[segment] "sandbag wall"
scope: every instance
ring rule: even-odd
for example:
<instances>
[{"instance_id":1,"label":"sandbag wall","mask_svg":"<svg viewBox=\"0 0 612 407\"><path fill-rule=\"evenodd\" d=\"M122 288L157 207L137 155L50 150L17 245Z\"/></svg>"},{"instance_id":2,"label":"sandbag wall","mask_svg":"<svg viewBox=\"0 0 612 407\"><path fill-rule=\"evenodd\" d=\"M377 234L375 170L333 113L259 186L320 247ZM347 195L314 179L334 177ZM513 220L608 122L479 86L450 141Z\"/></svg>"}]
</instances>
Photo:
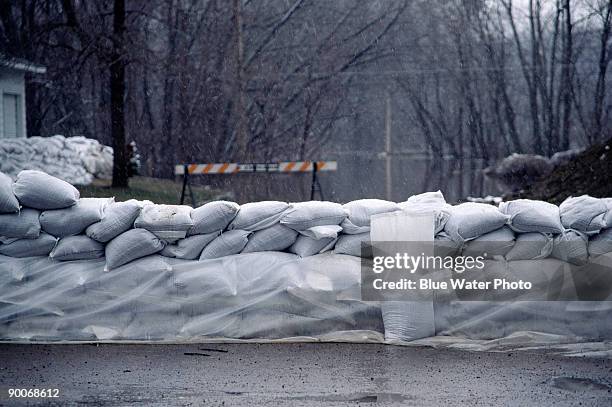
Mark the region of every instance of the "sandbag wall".
<instances>
[{"instance_id":1,"label":"sandbag wall","mask_svg":"<svg viewBox=\"0 0 612 407\"><path fill-rule=\"evenodd\" d=\"M414 212L434 212L436 216L435 231L436 249L449 254L486 252L510 260L530 260L552 257L575 264L584 264L590 256L612 252L612 200L582 196L568 199L559 207L542 201L520 200L500 203L499 208L488 204L466 203L454 206L447 204L440 192L431 192L413 196L400 204L376 199L365 199L342 204L315 201L290 204L276 201L253 202L242 205L225 201L215 201L194 209L188 206L160 205L145 201L114 202L113 198L80 198L79 193L72 185L42 172L27 170L19 173L15 181L0 172L0 254L15 257L49 256L58 261L82 260L106 257L106 271L117 268L137 259L154 254L186 260L203 260L250 252L285 251L305 257L332 250L336 253L361 256L361 243L370 241L370 219L372 215L403 210Z\"/></svg>"}]
</instances>

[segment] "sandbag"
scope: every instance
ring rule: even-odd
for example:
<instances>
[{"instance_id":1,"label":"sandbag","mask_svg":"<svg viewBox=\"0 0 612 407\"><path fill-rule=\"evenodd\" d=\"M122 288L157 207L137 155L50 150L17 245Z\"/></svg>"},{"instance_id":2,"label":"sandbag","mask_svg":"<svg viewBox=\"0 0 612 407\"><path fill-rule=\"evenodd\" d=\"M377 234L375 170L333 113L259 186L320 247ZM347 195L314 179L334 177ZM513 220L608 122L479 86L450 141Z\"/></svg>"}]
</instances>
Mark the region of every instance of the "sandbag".
<instances>
[{"instance_id":1,"label":"sandbag","mask_svg":"<svg viewBox=\"0 0 612 407\"><path fill-rule=\"evenodd\" d=\"M137 200L130 200L125 202L113 202L105 208L103 216L101 220L89 226L86 230L86 235L99 242L106 243L119 235L132 228L136 219L140 215L141 206Z\"/></svg>"},{"instance_id":2,"label":"sandbag","mask_svg":"<svg viewBox=\"0 0 612 407\"><path fill-rule=\"evenodd\" d=\"M215 233L193 235L177 241L176 244L166 245L160 254L166 257L188 260L193 260L199 258L204 248L211 242L220 235L220 232L213 232Z\"/></svg>"},{"instance_id":3,"label":"sandbag","mask_svg":"<svg viewBox=\"0 0 612 407\"><path fill-rule=\"evenodd\" d=\"M328 225L338 225L348 216L341 204L324 201L308 201L306 202L292 203L280 219L280 223L295 230L300 231L317 226Z\"/></svg>"},{"instance_id":4,"label":"sandbag","mask_svg":"<svg viewBox=\"0 0 612 407\"><path fill-rule=\"evenodd\" d=\"M9 244L4 244L0 245L0 254L18 258L44 256L48 256L55 246L57 239L51 235L41 232L38 238L32 239L20 239Z\"/></svg>"},{"instance_id":5,"label":"sandbag","mask_svg":"<svg viewBox=\"0 0 612 407\"><path fill-rule=\"evenodd\" d=\"M254 231L266 228L276 223L278 223L284 212L289 206L287 203L276 201L263 201L259 202L254 202L241 205L240 209L233 221L229 224L228 229L231 230L238 229L236 230Z\"/></svg>"},{"instance_id":6,"label":"sandbag","mask_svg":"<svg viewBox=\"0 0 612 407\"><path fill-rule=\"evenodd\" d=\"M588 252L590 256L594 257L602 255L608 253L612 253L612 229L604 229L599 233L590 237L588 244Z\"/></svg>"},{"instance_id":7,"label":"sandbag","mask_svg":"<svg viewBox=\"0 0 612 407\"><path fill-rule=\"evenodd\" d=\"M513 231L507 225L501 228L483 235L471 241L467 242L463 250L463 255L480 256L484 255L486 252L486 258L491 258L494 256L504 256L511 250L515 243L515 236Z\"/></svg>"},{"instance_id":8,"label":"sandbag","mask_svg":"<svg viewBox=\"0 0 612 407\"><path fill-rule=\"evenodd\" d=\"M580 232L569 229L554 237L553 244L553 249L550 256L576 265L584 265L588 260L588 241L586 235Z\"/></svg>"},{"instance_id":9,"label":"sandbag","mask_svg":"<svg viewBox=\"0 0 612 407\"><path fill-rule=\"evenodd\" d=\"M60 238L80 234L89 226L101 220L103 216L105 208L115 200L112 198L82 198L74 205L68 208L43 211L40 216L40 223L43 231Z\"/></svg>"},{"instance_id":10,"label":"sandbag","mask_svg":"<svg viewBox=\"0 0 612 407\"><path fill-rule=\"evenodd\" d=\"M193 222L193 225L188 232L188 236L200 234L210 234L215 232L219 232L225 229L236 216L240 208L238 204L234 202L224 201L213 201L205 204L193 210L191 214Z\"/></svg>"},{"instance_id":11,"label":"sandbag","mask_svg":"<svg viewBox=\"0 0 612 407\"><path fill-rule=\"evenodd\" d=\"M161 251L165 244L156 236L152 233L142 228L136 228L123 233L112 240L107 245L105 251L106 260L105 271L109 271L121 266L132 261Z\"/></svg>"},{"instance_id":12,"label":"sandbag","mask_svg":"<svg viewBox=\"0 0 612 407\"><path fill-rule=\"evenodd\" d=\"M38 210L27 208L23 208L20 212L11 214L0 214L0 236L8 238L27 239L33 239L39 236L41 229L39 218L40 213Z\"/></svg>"},{"instance_id":13,"label":"sandbag","mask_svg":"<svg viewBox=\"0 0 612 407\"><path fill-rule=\"evenodd\" d=\"M334 249L334 253L339 254L345 254L354 256L361 257L361 246L362 242L370 243L370 233L369 232L365 233L352 235L341 235L338 239L335 245Z\"/></svg>"},{"instance_id":14,"label":"sandbag","mask_svg":"<svg viewBox=\"0 0 612 407\"><path fill-rule=\"evenodd\" d=\"M49 255L53 259L59 261L84 260L94 259L103 257L105 253L105 249L103 244L83 235L77 236L68 236L59 240Z\"/></svg>"},{"instance_id":15,"label":"sandbag","mask_svg":"<svg viewBox=\"0 0 612 407\"><path fill-rule=\"evenodd\" d=\"M400 206L396 203L384 200L376 199L359 199L343 205L344 210L347 212L347 218L342 221L341 225L344 230L344 233L351 234L365 233L369 231L371 216L376 214L392 212L401 210Z\"/></svg>"},{"instance_id":16,"label":"sandbag","mask_svg":"<svg viewBox=\"0 0 612 407\"><path fill-rule=\"evenodd\" d=\"M565 228L579 231L584 233L591 234L597 233L602 229L606 227L606 216L609 208L603 200L586 195L576 197L568 197L559 207L561 222Z\"/></svg>"},{"instance_id":17,"label":"sandbag","mask_svg":"<svg viewBox=\"0 0 612 407\"><path fill-rule=\"evenodd\" d=\"M555 205L542 201L523 199L500 203L499 210L502 213L510 217L510 227L517 232L522 233L532 232L549 233L557 234L562 232L564 229L560 219L559 208Z\"/></svg>"},{"instance_id":18,"label":"sandbag","mask_svg":"<svg viewBox=\"0 0 612 407\"><path fill-rule=\"evenodd\" d=\"M447 204L443 195L440 190L433 192L427 192L411 196L404 202L397 204L402 210L417 214L422 213L434 213L434 235L440 233L444 228L450 216L451 205Z\"/></svg>"},{"instance_id":19,"label":"sandbag","mask_svg":"<svg viewBox=\"0 0 612 407\"><path fill-rule=\"evenodd\" d=\"M282 224L277 224L268 228L257 231L248 237L248 242L242 251L242 253L269 251L281 251L291 246L297 238L298 232Z\"/></svg>"},{"instance_id":20,"label":"sandbag","mask_svg":"<svg viewBox=\"0 0 612 407\"><path fill-rule=\"evenodd\" d=\"M515 243L511 250L507 253L505 257L507 261L520 260L533 260L546 258L551 254L553 247L553 239L551 235L537 232L532 232L528 233L521 233L516 235Z\"/></svg>"},{"instance_id":21,"label":"sandbag","mask_svg":"<svg viewBox=\"0 0 612 407\"><path fill-rule=\"evenodd\" d=\"M66 208L76 204L80 196L79 191L71 184L40 171L28 170L24 170L19 173L13 187L14 194L22 205L33 208L42 210L46 210Z\"/></svg>"},{"instance_id":22,"label":"sandbag","mask_svg":"<svg viewBox=\"0 0 612 407\"><path fill-rule=\"evenodd\" d=\"M435 235L434 240L434 255L442 257L451 256L456 256L460 254L462 249L462 242L454 241L446 232L442 231Z\"/></svg>"},{"instance_id":23,"label":"sandbag","mask_svg":"<svg viewBox=\"0 0 612 407\"><path fill-rule=\"evenodd\" d=\"M326 238L337 238L338 234L342 231L342 227L338 225L320 225L322 226L317 226L306 229L299 232L301 236L302 235L316 240Z\"/></svg>"},{"instance_id":24,"label":"sandbag","mask_svg":"<svg viewBox=\"0 0 612 407\"><path fill-rule=\"evenodd\" d=\"M186 237L187 232L193 225L191 214L192 208L184 205L167 205L145 204L134 223L134 227L145 229L153 233L160 239L170 243Z\"/></svg>"},{"instance_id":25,"label":"sandbag","mask_svg":"<svg viewBox=\"0 0 612 407\"><path fill-rule=\"evenodd\" d=\"M19 202L15 196L13 192L13 182L11 178L7 175L1 172L0 173L0 214L5 213L13 213L18 212L20 207Z\"/></svg>"},{"instance_id":26,"label":"sandbag","mask_svg":"<svg viewBox=\"0 0 612 407\"><path fill-rule=\"evenodd\" d=\"M325 252L333 248L337 238L331 237L317 239L300 234L297 238L295 242L289 247L288 251L292 253L296 254L301 257L306 257Z\"/></svg>"},{"instance_id":27,"label":"sandbag","mask_svg":"<svg viewBox=\"0 0 612 407\"><path fill-rule=\"evenodd\" d=\"M253 232L242 230L232 230L225 232L211 242L205 247L200 256L200 260L214 259L235 254L239 254L244 248L248 242L248 236Z\"/></svg>"},{"instance_id":28,"label":"sandbag","mask_svg":"<svg viewBox=\"0 0 612 407\"><path fill-rule=\"evenodd\" d=\"M500 228L505 225L509 217L499 211L496 207L487 204L467 202L450 208L450 215L443 229L450 235L452 239L460 242L472 240L484 234Z\"/></svg>"}]
</instances>

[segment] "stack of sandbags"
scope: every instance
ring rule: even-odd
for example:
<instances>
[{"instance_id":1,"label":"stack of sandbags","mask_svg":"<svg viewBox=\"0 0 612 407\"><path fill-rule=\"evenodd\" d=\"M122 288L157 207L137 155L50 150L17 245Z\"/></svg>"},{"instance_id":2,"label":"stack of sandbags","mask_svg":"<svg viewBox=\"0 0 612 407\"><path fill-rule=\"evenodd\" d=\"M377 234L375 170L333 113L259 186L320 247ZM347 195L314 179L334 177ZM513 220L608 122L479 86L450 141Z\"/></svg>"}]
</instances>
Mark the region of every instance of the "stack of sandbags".
<instances>
[{"instance_id":1,"label":"stack of sandbags","mask_svg":"<svg viewBox=\"0 0 612 407\"><path fill-rule=\"evenodd\" d=\"M76 185L89 185L94 178L110 178L112 174L113 153L112 148L101 144L95 140L82 137L74 137L66 138L60 135L49 137L13 138L0 140L0 171L14 178L24 169L38 170L49 174Z\"/></svg>"}]
</instances>

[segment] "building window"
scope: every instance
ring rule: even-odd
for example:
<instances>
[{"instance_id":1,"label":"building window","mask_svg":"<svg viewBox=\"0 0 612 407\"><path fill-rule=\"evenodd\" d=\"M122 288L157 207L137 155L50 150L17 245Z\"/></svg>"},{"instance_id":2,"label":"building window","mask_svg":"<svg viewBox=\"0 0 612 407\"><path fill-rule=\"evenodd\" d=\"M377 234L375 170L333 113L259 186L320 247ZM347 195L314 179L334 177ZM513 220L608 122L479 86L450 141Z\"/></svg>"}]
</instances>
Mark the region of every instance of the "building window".
<instances>
[{"instance_id":1,"label":"building window","mask_svg":"<svg viewBox=\"0 0 612 407\"><path fill-rule=\"evenodd\" d=\"M16 94L4 93L2 101L3 111L3 137L6 138L21 137L21 113L20 96Z\"/></svg>"}]
</instances>

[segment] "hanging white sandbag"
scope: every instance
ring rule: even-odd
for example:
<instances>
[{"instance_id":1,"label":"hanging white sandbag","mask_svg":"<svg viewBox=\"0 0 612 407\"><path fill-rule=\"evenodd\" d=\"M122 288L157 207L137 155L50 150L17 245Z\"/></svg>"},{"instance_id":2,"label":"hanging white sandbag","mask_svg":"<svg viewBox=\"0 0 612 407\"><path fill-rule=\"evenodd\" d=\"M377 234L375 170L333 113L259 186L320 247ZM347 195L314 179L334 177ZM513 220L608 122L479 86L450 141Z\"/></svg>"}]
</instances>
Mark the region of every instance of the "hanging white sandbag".
<instances>
[{"instance_id":1,"label":"hanging white sandbag","mask_svg":"<svg viewBox=\"0 0 612 407\"><path fill-rule=\"evenodd\" d=\"M52 259L59 261L86 260L94 259L103 257L105 253L105 248L103 244L83 235L78 236L68 236L59 240L54 248L49 255Z\"/></svg>"},{"instance_id":2,"label":"hanging white sandbag","mask_svg":"<svg viewBox=\"0 0 612 407\"><path fill-rule=\"evenodd\" d=\"M131 200L124 202L116 202L112 203L105 208L103 216L101 220L89 226L86 230L86 235L99 242L106 243L122 233L132 228L136 219L140 215L141 206L139 202L135 200Z\"/></svg>"},{"instance_id":3,"label":"hanging white sandbag","mask_svg":"<svg viewBox=\"0 0 612 407\"><path fill-rule=\"evenodd\" d=\"M165 244L156 236L152 233L142 228L136 228L123 233L112 240L108 243L105 249L106 262L105 271L109 271L132 261L161 251Z\"/></svg>"},{"instance_id":4,"label":"hanging white sandbag","mask_svg":"<svg viewBox=\"0 0 612 407\"><path fill-rule=\"evenodd\" d=\"M579 231L584 233L591 234L597 233L602 229L606 227L606 216L609 208L603 200L586 195L576 197L568 197L559 207L561 222L565 228Z\"/></svg>"},{"instance_id":5,"label":"hanging white sandbag","mask_svg":"<svg viewBox=\"0 0 612 407\"><path fill-rule=\"evenodd\" d=\"M64 181L40 171L28 170L24 170L19 173L13 187L14 194L22 205L37 209L45 210L66 208L76 204L80 196L79 191L72 185Z\"/></svg>"},{"instance_id":6,"label":"hanging white sandbag","mask_svg":"<svg viewBox=\"0 0 612 407\"><path fill-rule=\"evenodd\" d=\"M467 202L450 208L450 215L443 229L450 235L452 239L459 241L468 241L499 228L505 225L509 217L499 211L496 207L487 204Z\"/></svg>"},{"instance_id":7,"label":"hanging white sandbag","mask_svg":"<svg viewBox=\"0 0 612 407\"><path fill-rule=\"evenodd\" d=\"M240 208L238 204L234 202L224 201L213 201L205 204L193 210L191 215L194 224L188 232L188 235L208 234L224 230L236 216Z\"/></svg>"},{"instance_id":8,"label":"hanging white sandbag","mask_svg":"<svg viewBox=\"0 0 612 407\"><path fill-rule=\"evenodd\" d=\"M286 202L272 201L263 201L259 202L252 202L241 205L238 213L232 222L229 224L228 229L231 230L238 229L236 230L254 231L266 228L276 223L278 223L284 212L289 206Z\"/></svg>"},{"instance_id":9,"label":"hanging white sandbag","mask_svg":"<svg viewBox=\"0 0 612 407\"><path fill-rule=\"evenodd\" d=\"M200 256L200 260L214 259L240 253L244 248L248 242L248 236L253 232L242 230L231 230L226 232L225 232L211 242L205 247Z\"/></svg>"},{"instance_id":10,"label":"hanging white sandbag","mask_svg":"<svg viewBox=\"0 0 612 407\"><path fill-rule=\"evenodd\" d=\"M41 229L39 218L40 213L38 210L27 208L23 208L20 212L11 214L0 214L0 236L8 238L29 239L33 239L39 236Z\"/></svg>"},{"instance_id":11,"label":"hanging white sandbag","mask_svg":"<svg viewBox=\"0 0 612 407\"><path fill-rule=\"evenodd\" d=\"M76 204L68 208L43 211L40 216L40 223L43 230L52 235L58 237L63 237L81 234L89 226L101 220L106 207L115 200L112 198L81 198Z\"/></svg>"},{"instance_id":12,"label":"hanging white sandbag","mask_svg":"<svg viewBox=\"0 0 612 407\"><path fill-rule=\"evenodd\" d=\"M533 260L546 258L551 254L553 247L553 240L552 235L535 232L528 233L521 233L516 235L515 243L510 251L506 255L505 257L507 261L520 260Z\"/></svg>"},{"instance_id":13,"label":"hanging white sandbag","mask_svg":"<svg viewBox=\"0 0 612 407\"><path fill-rule=\"evenodd\" d=\"M0 245L0 254L12 257L21 258L29 257L48 256L53 249L57 241L56 238L48 234L41 232L38 238L32 239L20 239L9 244L4 244Z\"/></svg>"},{"instance_id":14,"label":"hanging white sandbag","mask_svg":"<svg viewBox=\"0 0 612 407\"><path fill-rule=\"evenodd\" d=\"M13 182L11 178L7 175L1 172L0 173L0 214L5 213L13 213L18 212L20 207L19 202L15 196L13 192Z\"/></svg>"},{"instance_id":15,"label":"hanging white sandbag","mask_svg":"<svg viewBox=\"0 0 612 407\"><path fill-rule=\"evenodd\" d=\"M499 210L502 213L510 217L509 226L517 232L522 233L534 232L560 234L564 229L560 218L559 207L553 204L547 202L527 199L518 199L520 200L509 201L500 203Z\"/></svg>"},{"instance_id":16,"label":"hanging white sandbag","mask_svg":"<svg viewBox=\"0 0 612 407\"><path fill-rule=\"evenodd\" d=\"M255 232L248 237L248 242L242 251L244 253L270 251L281 251L291 246L296 240L298 233L297 231L282 224L277 224L270 227Z\"/></svg>"},{"instance_id":17,"label":"hanging white sandbag","mask_svg":"<svg viewBox=\"0 0 612 407\"><path fill-rule=\"evenodd\" d=\"M151 232L161 239L167 242L173 242L186 237L186 233L193 225L191 214L192 208L184 205L167 205L145 204L134 224L134 228L142 228Z\"/></svg>"},{"instance_id":18,"label":"hanging white sandbag","mask_svg":"<svg viewBox=\"0 0 612 407\"><path fill-rule=\"evenodd\" d=\"M220 235L220 232L213 232L215 233L193 235L177 241L175 244L166 245L160 254L165 257L176 258L187 260L193 260L199 258L204 248L211 242Z\"/></svg>"}]
</instances>

